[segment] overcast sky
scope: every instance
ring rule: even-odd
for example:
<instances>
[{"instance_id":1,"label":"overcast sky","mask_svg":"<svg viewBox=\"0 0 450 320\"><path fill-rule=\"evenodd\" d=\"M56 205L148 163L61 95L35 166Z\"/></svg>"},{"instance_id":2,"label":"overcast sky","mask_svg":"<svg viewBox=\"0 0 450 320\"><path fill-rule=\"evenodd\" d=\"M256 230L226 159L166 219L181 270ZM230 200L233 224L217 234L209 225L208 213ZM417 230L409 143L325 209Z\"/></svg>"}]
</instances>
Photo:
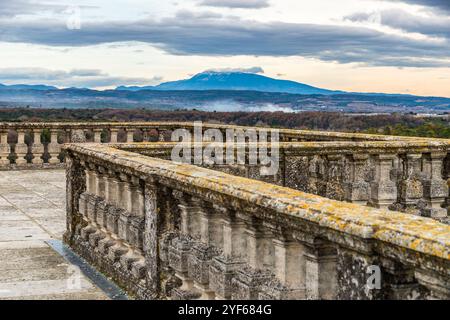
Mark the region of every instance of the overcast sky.
<instances>
[{"instance_id":1,"label":"overcast sky","mask_svg":"<svg viewBox=\"0 0 450 320\"><path fill-rule=\"evenodd\" d=\"M65 87L69 86L107 88L119 85L151 85L166 81L181 79L202 71L212 69L246 70L277 78L293 80L329 89L372 92L410 93L424 95L450 96L450 0L198 0L0 0L0 83L42 83Z\"/></svg>"}]
</instances>

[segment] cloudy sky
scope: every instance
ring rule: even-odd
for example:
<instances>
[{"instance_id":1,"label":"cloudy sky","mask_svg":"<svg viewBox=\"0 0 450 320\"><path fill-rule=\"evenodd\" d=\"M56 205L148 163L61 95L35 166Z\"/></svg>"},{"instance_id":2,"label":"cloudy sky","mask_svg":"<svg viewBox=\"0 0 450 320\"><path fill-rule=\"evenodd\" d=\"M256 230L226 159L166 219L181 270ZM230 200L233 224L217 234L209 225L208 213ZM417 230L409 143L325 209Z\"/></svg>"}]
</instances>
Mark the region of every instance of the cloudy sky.
<instances>
[{"instance_id":1,"label":"cloudy sky","mask_svg":"<svg viewBox=\"0 0 450 320\"><path fill-rule=\"evenodd\" d=\"M151 85L166 81L181 79L202 71L212 69L247 70L282 79L289 79L331 89L372 92L409 93L424 95L450 96L450 0L195 0L0 0L0 83L42 83L65 87L69 86L107 88L119 85Z\"/></svg>"}]
</instances>

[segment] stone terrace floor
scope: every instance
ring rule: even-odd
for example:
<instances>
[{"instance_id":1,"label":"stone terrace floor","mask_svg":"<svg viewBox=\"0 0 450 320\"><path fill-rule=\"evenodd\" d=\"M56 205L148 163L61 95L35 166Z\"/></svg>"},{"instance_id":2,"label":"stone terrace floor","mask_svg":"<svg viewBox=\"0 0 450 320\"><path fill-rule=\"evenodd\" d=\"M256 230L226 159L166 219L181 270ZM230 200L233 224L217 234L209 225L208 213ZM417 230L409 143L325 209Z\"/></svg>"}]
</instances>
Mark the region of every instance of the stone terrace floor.
<instances>
[{"instance_id":1,"label":"stone terrace floor","mask_svg":"<svg viewBox=\"0 0 450 320\"><path fill-rule=\"evenodd\" d=\"M65 227L65 170L41 170L39 171L0 171L0 299L107 299L106 295L87 278L82 275L80 281L74 279L73 275L74 269L69 262L54 250L50 246L46 241L61 240Z\"/></svg>"}]
</instances>

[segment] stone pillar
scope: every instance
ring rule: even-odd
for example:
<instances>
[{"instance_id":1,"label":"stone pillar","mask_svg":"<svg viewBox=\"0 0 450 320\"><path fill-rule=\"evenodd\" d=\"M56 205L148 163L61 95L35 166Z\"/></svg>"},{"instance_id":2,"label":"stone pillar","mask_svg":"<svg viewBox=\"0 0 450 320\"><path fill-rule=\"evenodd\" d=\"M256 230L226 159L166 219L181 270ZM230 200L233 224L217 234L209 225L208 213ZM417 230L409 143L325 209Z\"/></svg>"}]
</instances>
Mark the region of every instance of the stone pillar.
<instances>
[{"instance_id":1,"label":"stone pillar","mask_svg":"<svg viewBox=\"0 0 450 320\"><path fill-rule=\"evenodd\" d=\"M23 129L17 129L18 138L18 142L15 146L15 152L17 156L16 163L18 165L23 165L27 164L27 160L25 157L27 156L28 150L28 146L25 142L25 130Z\"/></svg>"},{"instance_id":2,"label":"stone pillar","mask_svg":"<svg viewBox=\"0 0 450 320\"><path fill-rule=\"evenodd\" d=\"M306 275L306 298L314 300L323 299L329 300L336 299L337 289L337 253L334 245L320 241L317 241L313 243L305 245Z\"/></svg>"},{"instance_id":3,"label":"stone pillar","mask_svg":"<svg viewBox=\"0 0 450 320\"><path fill-rule=\"evenodd\" d=\"M126 130L127 136L127 142L129 143L133 143L134 141L134 135L135 129L131 128L127 128Z\"/></svg>"},{"instance_id":4,"label":"stone pillar","mask_svg":"<svg viewBox=\"0 0 450 320\"><path fill-rule=\"evenodd\" d=\"M431 153L427 160L430 166L429 171L429 177L423 181L423 189L424 197L427 203L427 207L423 211L424 215L434 218L443 218L447 217L447 209L442 207L446 200L449 194L449 188L447 182L443 177L443 163L448 153L441 152L443 153Z\"/></svg>"},{"instance_id":5,"label":"stone pillar","mask_svg":"<svg viewBox=\"0 0 450 320\"><path fill-rule=\"evenodd\" d=\"M373 159L375 168L373 181L370 186L370 204L377 208L382 208L387 209L391 205L395 203L397 199L397 189L396 184L391 178L391 171L393 168L393 161L398 157L394 154L381 154L373 156Z\"/></svg>"},{"instance_id":6,"label":"stone pillar","mask_svg":"<svg viewBox=\"0 0 450 320\"><path fill-rule=\"evenodd\" d=\"M343 174L342 155L328 155L325 162L326 166L325 170L327 170L325 175L326 179L326 192L325 196L330 199L334 199L340 201L344 199L343 178Z\"/></svg>"},{"instance_id":7,"label":"stone pillar","mask_svg":"<svg viewBox=\"0 0 450 320\"><path fill-rule=\"evenodd\" d=\"M11 149L9 145L7 140L8 138L8 130L4 130L0 131L0 166L6 166L10 164L9 156L11 151Z\"/></svg>"},{"instance_id":8,"label":"stone pillar","mask_svg":"<svg viewBox=\"0 0 450 320\"><path fill-rule=\"evenodd\" d=\"M69 153L66 164L66 231L64 234L64 241L68 244L73 244L74 239L78 234L82 225L82 217L83 213L81 207L79 206L84 205L84 213L85 211L85 203L82 199L85 195L84 191L86 184L86 178L84 172L84 168L80 161Z\"/></svg>"},{"instance_id":9,"label":"stone pillar","mask_svg":"<svg viewBox=\"0 0 450 320\"><path fill-rule=\"evenodd\" d=\"M58 142L58 129L51 129L50 131L51 135L51 139L49 144L48 145L48 152L50 156L49 163L52 164L56 164L60 163L60 159L58 157L61 151L61 146Z\"/></svg>"},{"instance_id":10,"label":"stone pillar","mask_svg":"<svg viewBox=\"0 0 450 320\"><path fill-rule=\"evenodd\" d=\"M399 204L401 205L401 209L407 211L412 210L413 213L418 212L417 204L419 200L423 199L423 189L421 173L421 164L422 154L408 154L402 158L404 163L402 179L399 185Z\"/></svg>"},{"instance_id":11,"label":"stone pillar","mask_svg":"<svg viewBox=\"0 0 450 320\"><path fill-rule=\"evenodd\" d=\"M97 143L101 143L101 135L103 131L103 129L95 128L97 129L93 129L94 135L94 142Z\"/></svg>"},{"instance_id":12,"label":"stone pillar","mask_svg":"<svg viewBox=\"0 0 450 320\"><path fill-rule=\"evenodd\" d=\"M158 201L157 194L157 187L151 180L145 183L145 221L144 230L143 247L145 259L146 279L147 285L155 296L159 295L161 281L160 276L160 269L158 251L159 227Z\"/></svg>"},{"instance_id":13,"label":"stone pillar","mask_svg":"<svg viewBox=\"0 0 450 320\"><path fill-rule=\"evenodd\" d=\"M369 200L369 183L367 180L367 174L369 154L354 154L347 156L346 181L344 185L345 191L345 200L350 202L355 203L362 205L366 205Z\"/></svg>"},{"instance_id":14,"label":"stone pillar","mask_svg":"<svg viewBox=\"0 0 450 320\"><path fill-rule=\"evenodd\" d=\"M110 142L113 143L117 143L118 141L118 133L119 129L115 128L111 128L110 131Z\"/></svg>"}]
</instances>

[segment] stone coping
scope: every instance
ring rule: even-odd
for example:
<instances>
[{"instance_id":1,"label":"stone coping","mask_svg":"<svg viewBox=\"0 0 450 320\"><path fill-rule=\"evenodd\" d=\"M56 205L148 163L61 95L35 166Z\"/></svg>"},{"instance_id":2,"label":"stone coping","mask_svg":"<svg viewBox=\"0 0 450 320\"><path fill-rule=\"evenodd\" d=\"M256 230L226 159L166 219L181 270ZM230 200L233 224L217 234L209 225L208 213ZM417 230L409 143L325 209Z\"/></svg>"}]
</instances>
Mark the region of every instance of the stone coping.
<instances>
[{"instance_id":1,"label":"stone coping","mask_svg":"<svg viewBox=\"0 0 450 320\"><path fill-rule=\"evenodd\" d=\"M288 188L227 174L217 171L184 164L179 164L117 149L108 145L90 144L67 144L64 148L74 154L84 155L87 159L91 158L125 168L130 172L145 179L162 178L174 181L174 187L179 183L184 183L198 189L220 194L271 210L279 214L307 221L332 230L367 240L381 241L400 248L412 250L430 256L450 260L450 226L443 224L431 219L392 211L376 209L355 204L336 201Z\"/></svg>"},{"instance_id":2,"label":"stone coping","mask_svg":"<svg viewBox=\"0 0 450 320\"><path fill-rule=\"evenodd\" d=\"M387 153L416 152L420 153L425 152L446 152L450 151L450 142L440 141L427 141L421 140L419 141L372 141L356 142L350 141L316 142L279 142L280 149L288 153L305 152L310 152L316 154L324 153L328 154L333 153L356 153L360 152L377 154L382 153ZM135 143L117 143L109 144L111 147L129 150L159 150L172 149L178 142L140 142ZM227 143L203 142L203 146L227 146ZM236 143L230 145L236 148L240 145L248 147L256 144L252 143L240 144ZM270 143L257 143L256 146L266 146L270 149ZM196 146L192 142L191 147Z\"/></svg>"},{"instance_id":3,"label":"stone coping","mask_svg":"<svg viewBox=\"0 0 450 320\"><path fill-rule=\"evenodd\" d=\"M115 128L119 129L126 128L150 128L166 130L181 128L192 128L195 122L0 122L0 130L19 129L94 129L106 129ZM202 123L203 128L210 129L210 128L223 129L254 129L258 131L265 131L277 129L281 135L292 138L303 137L332 140L333 139L363 140L374 141L424 141L422 140L446 141L450 143L449 139L426 138L420 137L393 136L369 134L310 130L284 129L277 128L257 127L206 123Z\"/></svg>"}]
</instances>

